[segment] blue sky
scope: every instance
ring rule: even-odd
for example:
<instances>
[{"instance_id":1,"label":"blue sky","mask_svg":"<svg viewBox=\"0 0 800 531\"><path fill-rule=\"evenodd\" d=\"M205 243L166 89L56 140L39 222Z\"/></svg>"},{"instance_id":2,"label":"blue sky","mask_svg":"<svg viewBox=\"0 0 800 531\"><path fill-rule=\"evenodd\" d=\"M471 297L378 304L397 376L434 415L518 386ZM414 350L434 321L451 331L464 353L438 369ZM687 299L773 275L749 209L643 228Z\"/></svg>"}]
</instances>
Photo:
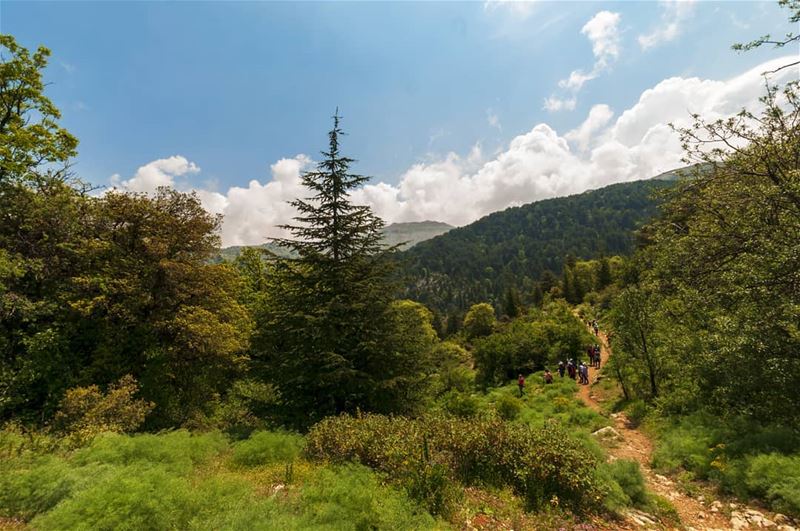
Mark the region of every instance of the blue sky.
<instances>
[{"instance_id":1,"label":"blue sky","mask_svg":"<svg viewBox=\"0 0 800 531\"><path fill-rule=\"evenodd\" d=\"M344 151L359 160L356 171L374 176L395 198L379 197L381 189L363 197L390 221L434 217L437 208L407 213L383 202L431 198L434 191L408 187L415 181L447 183L448 164L458 166L461 177L473 179L542 123L565 140L574 154L590 162L603 128L616 127L625 110L633 110L645 92L669 78L728 81L788 51L761 50L736 55L729 45L768 32L790 32L785 13L772 3L728 2L516 3L484 2L244 2L14 2L0 1L0 29L30 48L42 44L52 49L48 94L63 111L63 124L82 140L75 168L83 178L99 184L127 182L146 164L179 156L186 161L160 164L176 186L221 194L212 208L228 215L228 190L256 180L263 186L304 168L322 147L334 108L339 105L348 134ZM470 214L472 218L509 204L577 190L583 183L573 175L564 178L572 184L509 189ZM267 228L256 226L245 235L226 236L227 243L249 243ZM588 124L583 136L576 132L598 105L608 106L595 111L598 127ZM569 87L566 82L573 71L590 78ZM462 223L472 220L453 215L444 221ZM553 101L568 102L555 111ZM415 170L426 172L414 181Z\"/></svg>"}]
</instances>

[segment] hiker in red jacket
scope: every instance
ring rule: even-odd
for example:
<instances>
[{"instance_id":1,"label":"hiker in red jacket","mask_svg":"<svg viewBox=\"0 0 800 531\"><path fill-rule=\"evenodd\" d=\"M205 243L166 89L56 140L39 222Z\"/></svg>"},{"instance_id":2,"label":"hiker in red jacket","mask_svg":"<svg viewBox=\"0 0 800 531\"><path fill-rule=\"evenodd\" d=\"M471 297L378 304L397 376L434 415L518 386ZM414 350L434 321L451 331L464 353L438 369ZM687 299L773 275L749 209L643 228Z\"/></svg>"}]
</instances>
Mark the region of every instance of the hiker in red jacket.
<instances>
[{"instance_id":1,"label":"hiker in red jacket","mask_svg":"<svg viewBox=\"0 0 800 531\"><path fill-rule=\"evenodd\" d=\"M520 373L518 377L518 388L519 386L520 397L522 397L524 393L525 380L524 376Z\"/></svg>"}]
</instances>

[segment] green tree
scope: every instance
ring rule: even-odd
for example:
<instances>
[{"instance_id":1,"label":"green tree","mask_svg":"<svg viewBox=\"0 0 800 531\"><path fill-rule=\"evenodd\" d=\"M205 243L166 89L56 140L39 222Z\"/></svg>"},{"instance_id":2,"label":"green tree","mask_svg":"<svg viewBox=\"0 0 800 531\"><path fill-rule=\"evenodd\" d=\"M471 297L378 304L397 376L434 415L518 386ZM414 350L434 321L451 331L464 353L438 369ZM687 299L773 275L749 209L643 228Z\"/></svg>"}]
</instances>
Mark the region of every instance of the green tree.
<instances>
[{"instance_id":1,"label":"green tree","mask_svg":"<svg viewBox=\"0 0 800 531\"><path fill-rule=\"evenodd\" d=\"M788 45L796 45L800 39L800 34L792 32L788 32L781 37L774 38L769 34L764 35L754 40L747 43L736 43L731 46L735 51L748 51L766 45L770 45L776 48L783 48ZM789 10L789 21L793 28L797 27L798 22L800 22L800 0L778 0L778 5ZM778 68L770 73L774 73L780 70L797 66L800 61L793 61Z\"/></svg>"},{"instance_id":2,"label":"green tree","mask_svg":"<svg viewBox=\"0 0 800 531\"><path fill-rule=\"evenodd\" d=\"M522 302L518 291L514 287L509 287L506 291L503 303L503 314L512 319L519 316L523 312Z\"/></svg>"},{"instance_id":3,"label":"green tree","mask_svg":"<svg viewBox=\"0 0 800 531\"><path fill-rule=\"evenodd\" d=\"M468 339L472 339L487 336L493 332L496 322L495 312L493 307L487 303L480 303L472 306L467 313L464 319L463 326Z\"/></svg>"},{"instance_id":4,"label":"green tree","mask_svg":"<svg viewBox=\"0 0 800 531\"><path fill-rule=\"evenodd\" d=\"M286 226L293 238L280 240L280 244L293 250L298 258L277 260L274 281L266 299L260 321L256 353L264 376L275 384L280 393L287 421L303 428L327 415L364 409L394 411L406 408L404 391L397 386L403 378L415 378L420 372L419 360L401 356L389 345L396 323L391 302L395 288L391 279L391 249L385 249L381 244L383 222L366 207L352 204L349 194L369 178L350 173L351 160L340 153L340 119L337 113L327 148L315 171L303 173L302 182L313 196L291 202L299 213L296 225Z\"/></svg>"},{"instance_id":5,"label":"green tree","mask_svg":"<svg viewBox=\"0 0 800 531\"><path fill-rule=\"evenodd\" d=\"M800 127L800 99L795 81L781 90L771 86L762 100L765 109L759 116L743 111L733 118L707 122L698 117L693 127L680 131L687 149L687 160L696 163L694 174L680 185L666 205L663 219L646 229L650 247L640 255L642 275L657 286L660 299L659 305L674 325L684 327L699 343L694 351L699 354L685 362L697 379L705 404L724 410L733 410L764 420L796 420L800 405L795 391L800 382L800 336L797 319L800 302L800 262L797 251L800 238Z\"/></svg>"},{"instance_id":6,"label":"green tree","mask_svg":"<svg viewBox=\"0 0 800 531\"><path fill-rule=\"evenodd\" d=\"M13 181L34 181L43 177L43 172L61 177L65 176L68 159L76 154L78 140L56 122L60 119L60 112L44 93L44 83L42 77L50 52L46 47L40 47L32 54L25 48L19 45L12 36L0 34L0 185Z\"/></svg>"},{"instance_id":7,"label":"green tree","mask_svg":"<svg viewBox=\"0 0 800 531\"><path fill-rule=\"evenodd\" d=\"M608 257L602 256L599 261L599 266L597 272L597 290L601 290L609 286L613 281L610 263Z\"/></svg>"},{"instance_id":8,"label":"green tree","mask_svg":"<svg viewBox=\"0 0 800 531\"><path fill-rule=\"evenodd\" d=\"M619 294L614 300L611 317L613 323L614 361L617 375L625 391L634 386L639 397L650 399L658 398L661 380L664 376L663 364L659 354L656 336L657 316L654 294L637 286L630 286Z\"/></svg>"}]
</instances>

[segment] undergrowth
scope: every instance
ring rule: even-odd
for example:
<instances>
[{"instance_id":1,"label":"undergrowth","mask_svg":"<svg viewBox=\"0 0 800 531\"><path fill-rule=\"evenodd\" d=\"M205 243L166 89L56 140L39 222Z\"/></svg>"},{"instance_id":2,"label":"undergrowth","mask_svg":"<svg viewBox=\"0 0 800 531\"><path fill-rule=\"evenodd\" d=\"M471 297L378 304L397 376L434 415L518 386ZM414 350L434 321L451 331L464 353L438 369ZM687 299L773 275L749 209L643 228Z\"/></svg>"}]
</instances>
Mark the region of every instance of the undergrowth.
<instances>
[{"instance_id":1,"label":"undergrowth","mask_svg":"<svg viewBox=\"0 0 800 531\"><path fill-rule=\"evenodd\" d=\"M765 426L740 418L723 418L704 412L700 412L678 418L653 419L658 441L653 456L653 466L662 472L681 473L686 477L714 481L724 491L744 499L757 498L764 500L776 511L800 517L800 435L789 427Z\"/></svg>"}]
</instances>

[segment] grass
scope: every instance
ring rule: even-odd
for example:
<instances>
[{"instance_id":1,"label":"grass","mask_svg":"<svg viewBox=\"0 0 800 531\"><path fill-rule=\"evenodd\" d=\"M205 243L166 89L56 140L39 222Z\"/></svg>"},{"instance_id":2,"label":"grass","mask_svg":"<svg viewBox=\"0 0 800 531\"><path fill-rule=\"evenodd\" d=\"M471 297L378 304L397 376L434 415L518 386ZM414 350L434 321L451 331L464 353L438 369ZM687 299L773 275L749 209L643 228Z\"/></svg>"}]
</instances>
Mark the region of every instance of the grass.
<instances>
[{"instance_id":1,"label":"grass","mask_svg":"<svg viewBox=\"0 0 800 531\"><path fill-rule=\"evenodd\" d=\"M739 418L723 418L703 412L699 412L678 418L655 418L651 422L657 435L657 442L653 457L653 465L657 470L682 476L712 481L724 491L744 499L757 498L767 503L773 510L794 516L800 516L800 436L791 429L779 426L764 426Z\"/></svg>"},{"instance_id":2,"label":"grass","mask_svg":"<svg viewBox=\"0 0 800 531\"><path fill-rule=\"evenodd\" d=\"M529 376L525 395L519 399L515 382L483 393L459 393L448 398L461 417L438 428L472 439L470 460L451 468L446 448L438 454L423 439L412 445L409 457L425 466L402 468L408 471L398 482L389 470L343 461L338 465L306 459L306 438L292 433L259 431L236 443L218 432L194 433L184 430L155 434L127 435L103 434L81 449L69 450L55 440L24 437L14 432L0 432L0 522L26 522L35 529L185 529L189 530L302 529L444 529L450 526L445 517L460 527L466 519L481 518L519 527L534 522L580 522L570 509L615 510L638 502L636 471L590 466L605 461L605 452L589 434L608 422L576 399L577 384L566 378L545 386L539 373ZM601 486L607 503L593 496L575 507L570 502L572 480L576 497L584 487ZM478 424L498 422L509 427L480 434ZM494 462L483 461L498 448L500 432L507 433ZM544 445L536 453L525 450L532 444ZM790 486L770 493L780 497ZM526 436L538 433L539 443Z\"/></svg>"},{"instance_id":3,"label":"grass","mask_svg":"<svg viewBox=\"0 0 800 531\"><path fill-rule=\"evenodd\" d=\"M32 528L44 530L137 530L184 529L191 530L310 529L345 530L368 529L439 529L447 526L422 509L404 491L387 485L382 476L361 465L335 466L308 463L300 454L304 440L301 436L284 433L256 432L249 439L232 444L220 433L193 434L179 431L155 435L102 435L86 447L74 452L42 455L16 447L13 456L0 460L0 522L29 522Z\"/></svg>"},{"instance_id":4,"label":"grass","mask_svg":"<svg viewBox=\"0 0 800 531\"><path fill-rule=\"evenodd\" d=\"M556 421L564 427L579 432L590 433L609 424L607 419L586 406L577 396L578 384L568 377L560 378L556 373L553 384L544 384L542 371L528 375L524 394L520 399L517 384L513 383L492 389L486 394L478 395L479 406L483 411L497 410L501 417L509 416L509 402L517 404L511 408L518 410L512 414L516 421L535 427L541 427L550 422Z\"/></svg>"}]
</instances>

